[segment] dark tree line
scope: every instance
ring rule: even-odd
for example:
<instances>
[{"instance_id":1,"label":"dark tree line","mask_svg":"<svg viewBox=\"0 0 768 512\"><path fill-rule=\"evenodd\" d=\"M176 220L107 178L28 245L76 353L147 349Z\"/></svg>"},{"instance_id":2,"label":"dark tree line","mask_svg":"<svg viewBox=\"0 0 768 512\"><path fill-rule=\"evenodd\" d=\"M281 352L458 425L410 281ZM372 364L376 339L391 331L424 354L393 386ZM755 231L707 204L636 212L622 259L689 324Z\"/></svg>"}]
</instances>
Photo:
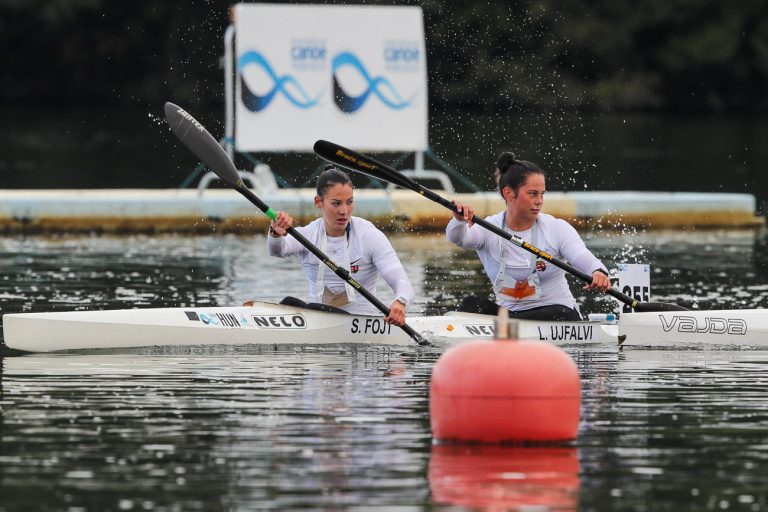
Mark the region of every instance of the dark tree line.
<instances>
[{"instance_id":1,"label":"dark tree line","mask_svg":"<svg viewBox=\"0 0 768 512\"><path fill-rule=\"evenodd\" d=\"M488 111L500 108L536 109L557 107L602 110L670 111L691 112L764 111L768 108L768 2L760 0L644 0L617 0L566 2L550 0L464 1L426 0L422 2L362 2L358 3L421 5L424 10L432 107ZM0 104L133 105L159 101L168 97L220 106L223 97L222 74L219 64L230 2L218 0L191 0L183 2L84 0L0 0L0 49L4 63L0 81Z\"/></svg>"}]
</instances>

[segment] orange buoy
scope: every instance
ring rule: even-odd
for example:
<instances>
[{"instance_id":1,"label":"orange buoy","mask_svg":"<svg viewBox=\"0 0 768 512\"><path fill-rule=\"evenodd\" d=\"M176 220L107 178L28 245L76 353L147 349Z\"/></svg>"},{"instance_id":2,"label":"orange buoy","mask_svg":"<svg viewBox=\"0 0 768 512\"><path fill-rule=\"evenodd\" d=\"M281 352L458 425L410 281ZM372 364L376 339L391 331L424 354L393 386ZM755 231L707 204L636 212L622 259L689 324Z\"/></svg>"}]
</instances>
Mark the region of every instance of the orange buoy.
<instances>
[{"instance_id":1,"label":"orange buoy","mask_svg":"<svg viewBox=\"0 0 768 512\"><path fill-rule=\"evenodd\" d=\"M580 381L576 364L563 350L548 343L528 341L495 340L491 341L473 341L451 348L440 357L432 373L430 387L430 413L432 433L435 439L471 442L487 442L524 441L545 442L571 440L577 436L580 406Z\"/></svg>"}]
</instances>

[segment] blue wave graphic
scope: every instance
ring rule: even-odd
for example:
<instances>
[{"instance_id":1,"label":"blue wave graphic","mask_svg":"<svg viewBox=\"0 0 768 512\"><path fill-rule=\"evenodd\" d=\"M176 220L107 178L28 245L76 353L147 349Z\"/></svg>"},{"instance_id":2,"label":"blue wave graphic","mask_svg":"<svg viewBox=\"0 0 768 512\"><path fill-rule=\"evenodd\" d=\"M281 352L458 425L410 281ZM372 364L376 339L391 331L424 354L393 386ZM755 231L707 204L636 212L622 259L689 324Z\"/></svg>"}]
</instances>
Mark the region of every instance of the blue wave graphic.
<instances>
[{"instance_id":1,"label":"blue wave graphic","mask_svg":"<svg viewBox=\"0 0 768 512\"><path fill-rule=\"evenodd\" d=\"M241 55L238 61L238 72L241 83L241 98L245 107L254 112L258 112L265 109L279 92L294 105L302 109L307 109L316 105L320 99L321 93L314 99L309 96L297 80L290 75L278 76L264 56L256 51L248 51ZM265 95L261 96L252 92L243 78L243 70L250 65L256 65L262 68L272 80L275 86Z\"/></svg>"},{"instance_id":2,"label":"blue wave graphic","mask_svg":"<svg viewBox=\"0 0 768 512\"><path fill-rule=\"evenodd\" d=\"M332 64L334 99L339 109L346 113L352 113L360 109L372 93L386 105L393 110L399 110L410 106L417 93L414 93L408 100L404 100L389 80L381 76L372 78L360 61L355 55L349 52L343 52L334 57ZM345 66L352 66L366 80L368 87L364 93L356 97L347 94L340 85L337 76L337 70Z\"/></svg>"}]
</instances>

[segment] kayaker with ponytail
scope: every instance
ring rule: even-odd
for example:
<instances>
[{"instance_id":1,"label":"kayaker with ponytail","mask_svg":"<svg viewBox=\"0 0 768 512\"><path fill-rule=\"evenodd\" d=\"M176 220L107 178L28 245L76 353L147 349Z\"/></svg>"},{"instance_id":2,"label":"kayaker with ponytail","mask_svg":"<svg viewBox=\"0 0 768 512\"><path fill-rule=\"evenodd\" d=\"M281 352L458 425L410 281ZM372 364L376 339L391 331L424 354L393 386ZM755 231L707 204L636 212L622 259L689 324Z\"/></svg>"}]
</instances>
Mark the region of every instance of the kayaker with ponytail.
<instances>
[{"instance_id":1,"label":"kayaker with ponytail","mask_svg":"<svg viewBox=\"0 0 768 512\"><path fill-rule=\"evenodd\" d=\"M331 260L347 269L358 283L375 295L378 278L382 277L392 290L395 298L390 305L390 313L385 319L389 324L404 325L406 317L406 307L414 298L414 291L402 264L385 234L367 220L352 215L354 204L352 183L347 173L330 164L318 177L314 203L323 216L306 226L295 228L305 237L329 256ZM364 315L380 315L379 311L298 242L293 237L286 237L287 229L293 225L293 220L287 213L280 211L270 225L268 239L268 250L270 255L279 257L298 256L309 283L310 301L336 307L353 314Z\"/></svg>"}]
</instances>

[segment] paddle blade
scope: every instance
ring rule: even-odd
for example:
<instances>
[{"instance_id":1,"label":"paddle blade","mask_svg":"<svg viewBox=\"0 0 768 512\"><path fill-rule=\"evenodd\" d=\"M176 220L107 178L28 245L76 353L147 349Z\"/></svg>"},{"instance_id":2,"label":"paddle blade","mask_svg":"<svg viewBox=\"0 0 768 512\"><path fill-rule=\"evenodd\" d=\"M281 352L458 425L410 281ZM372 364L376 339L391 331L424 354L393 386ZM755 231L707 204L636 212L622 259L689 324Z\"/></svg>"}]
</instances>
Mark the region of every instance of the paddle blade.
<instances>
[{"instance_id":1,"label":"paddle blade","mask_svg":"<svg viewBox=\"0 0 768 512\"><path fill-rule=\"evenodd\" d=\"M352 150L331 142L323 140L318 140L314 145L314 150L317 155L325 160L344 168L376 178L413 191L420 192L422 188L418 184L387 165Z\"/></svg>"},{"instance_id":2,"label":"paddle blade","mask_svg":"<svg viewBox=\"0 0 768 512\"><path fill-rule=\"evenodd\" d=\"M180 107L170 102L166 102L164 107L166 120L170 126L173 133L207 166L223 180L236 187L240 179L239 175L233 163L222 147L200 123Z\"/></svg>"}]
</instances>

